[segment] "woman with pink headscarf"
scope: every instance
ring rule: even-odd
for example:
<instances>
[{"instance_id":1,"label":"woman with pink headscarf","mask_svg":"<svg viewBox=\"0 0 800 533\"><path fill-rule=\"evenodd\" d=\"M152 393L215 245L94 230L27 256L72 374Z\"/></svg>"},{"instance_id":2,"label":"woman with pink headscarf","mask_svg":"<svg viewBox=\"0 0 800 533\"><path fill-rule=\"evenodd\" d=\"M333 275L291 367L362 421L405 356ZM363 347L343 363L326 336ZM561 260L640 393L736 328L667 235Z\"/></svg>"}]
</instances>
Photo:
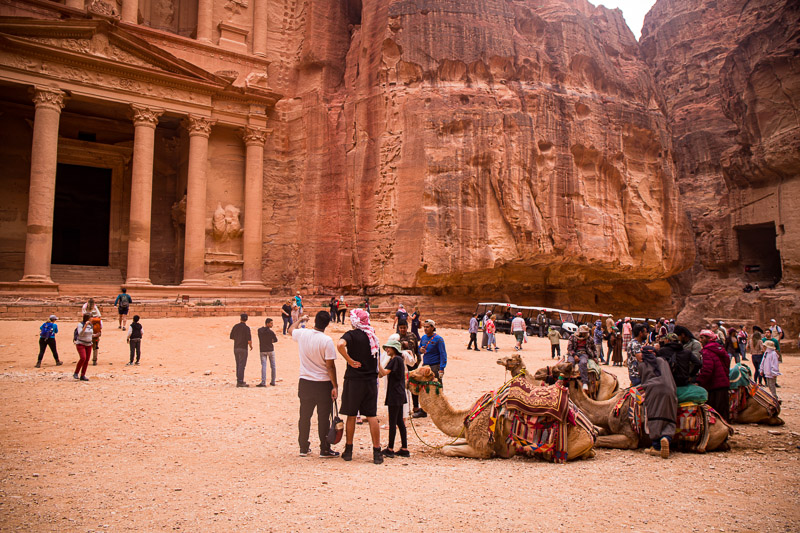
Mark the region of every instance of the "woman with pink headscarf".
<instances>
[{"instance_id":1,"label":"woman with pink headscarf","mask_svg":"<svg viewBox=\"0 0 800 533\"><path fill-rule=\"evenodd\" d=\"M373 443L373 463L378 464L383 462L380 441L380 430L377 418L378 384L378 361L380 346L374 328L370 325L369 314L362 309L358 308L350 311L350 318L353 329L345 333L337 343L337 350L347 362L342 392L340 413L347 416L345 428L346 445L341 457L346 461L352 460L353 446L353 439L357 417L359 413L367 418Z\"/></svg>"}]
</instances>

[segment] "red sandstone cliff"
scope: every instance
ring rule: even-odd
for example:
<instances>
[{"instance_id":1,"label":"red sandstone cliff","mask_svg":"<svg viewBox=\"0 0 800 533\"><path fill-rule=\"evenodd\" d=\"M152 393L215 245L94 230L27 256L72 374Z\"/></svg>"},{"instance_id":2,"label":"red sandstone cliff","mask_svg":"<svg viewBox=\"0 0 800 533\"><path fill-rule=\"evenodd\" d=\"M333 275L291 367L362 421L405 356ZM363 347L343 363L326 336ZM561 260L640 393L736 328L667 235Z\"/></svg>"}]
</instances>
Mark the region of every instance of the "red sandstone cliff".
<instances>
[{"instance_id":1,"label":"red sandstone cliff","mask_svg":"<svg viewBox=\"0 0 800 533\"><path fill-rule=\"evenodd\" d=\"M800 194L800 5L796 1L752 0L659 0L645 19L641 42L642 53L652 69L672 131L678 183L695 233L697 260L694 270L678 278L677 287L686 297L686 319L697 321L723 316L753 319L762 322L776 315L787 317L800 315L800 299L796 293L800 277L800 214L794 205ZM745 265L752 263L766 266L772 232L776 235L773 247L780 255L776 271L745 274ZM745 296L740 291L746 280L760 280L762 286L771 285L775 276L783 276L776 290Z\"/></svg>"},{"instance_id":2,"label":"red sandstone cliff","mask_svg":"<svg viewBox=\"0 0 800 533\"><path fill-rule=\"evenodd\" d=\"M323 290L338 287L366 287L372 292L459 292L475 286L474 294L522 291L535 294L547 287L587 286L588 292L570 291L572 301L606 305L614 298L609 280L622 280L633 291L662 299L670 295L665 279L691 266L693 250L683 207L679 205L670 138L651 75L621 14L580 0L537 2L497 0L382 0L346 3L320 0L301 5L273 31L282 35L271 44L297 46L270 68L277 89L297 96L279 103L275 119L279 145L269 158L279 163L267 172L268 226L265 236L265 275L268 285L299 284ZM281 6L273 6L276 21L286 14Z\"/></svg>"}]
</instances>

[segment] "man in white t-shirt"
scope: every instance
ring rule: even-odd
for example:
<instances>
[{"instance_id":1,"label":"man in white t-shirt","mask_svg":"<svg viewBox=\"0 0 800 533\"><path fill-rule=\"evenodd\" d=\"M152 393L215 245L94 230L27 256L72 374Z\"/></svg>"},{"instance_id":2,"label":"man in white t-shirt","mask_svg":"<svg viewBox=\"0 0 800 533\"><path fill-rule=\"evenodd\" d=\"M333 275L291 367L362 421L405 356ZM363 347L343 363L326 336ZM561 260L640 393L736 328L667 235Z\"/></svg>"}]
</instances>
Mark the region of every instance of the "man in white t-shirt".
<instances>
[{"instance_id":1,"label":"man in white t-shirt","mask_svg":"<svg viewBox=\"0 0 800 533\"><path fill-rule=\"evenodd\" d=\"M317 413L320 448L320 457L327 458L339 457L339 453L331 450L327 438L333 403L338 397L338 384L335 364L336 352L333 340L323 333L330 321L330 314L321 310L315 317L314 329L303 327L309 318L306 314L297 322L293 323L288 331L299 348L300 370L298 390L298 396L300 400L299 433L300 456L307 457L310 447L309 440L311 417L316 408Z\"/></svg>"},{"instance_id":2,"label":"man in white t-shirt","mask_svg":"<svg viewBox=\"0 0 800 533\"><path fill-rule=\"evenodd\" d=\"M511 333L515 336L516 340L515 350L521 350L524 339L526 328L526 324L521 312L518 312L516 316L511 323Z\"/></svg>"}]
</instances>

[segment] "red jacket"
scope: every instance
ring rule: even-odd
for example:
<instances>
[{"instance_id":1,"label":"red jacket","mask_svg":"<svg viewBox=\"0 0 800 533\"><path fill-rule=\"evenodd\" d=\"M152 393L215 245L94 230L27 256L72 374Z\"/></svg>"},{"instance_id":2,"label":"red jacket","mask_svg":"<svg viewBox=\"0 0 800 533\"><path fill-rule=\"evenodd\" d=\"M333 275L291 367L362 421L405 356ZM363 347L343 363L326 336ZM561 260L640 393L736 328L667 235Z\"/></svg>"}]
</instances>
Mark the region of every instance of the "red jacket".
<instances>
[{"instance_id":1,"label":"red jacket","mask_svg":"<svg viewBox=\"0 0 800 533\"><path fill-rule=\"evenodd\" d=\"M730 357L723 347L716 342L711 341L707 343L702 350L702 360L703 366L697 376L697 384L708 390L723 388L728 388L730 384L728 370L730 363Z\"/></svg>"}]
</instances>

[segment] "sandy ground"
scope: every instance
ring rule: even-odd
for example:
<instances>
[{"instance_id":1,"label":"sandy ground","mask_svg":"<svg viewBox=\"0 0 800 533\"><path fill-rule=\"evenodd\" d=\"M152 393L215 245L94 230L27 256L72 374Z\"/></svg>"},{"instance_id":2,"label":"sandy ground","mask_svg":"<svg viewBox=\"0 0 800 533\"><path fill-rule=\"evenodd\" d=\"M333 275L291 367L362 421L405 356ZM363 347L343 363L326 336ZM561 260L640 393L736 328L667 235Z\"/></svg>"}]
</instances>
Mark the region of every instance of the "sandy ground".
<instances>
[{"instance_id":1,"label":"sandy ground","mask_svg":"<svg viewBox=\"0 0 800 533\"><path fill-rule=\"evenodd\" d=\"M297 345L280 334L277 351L279 382L276 387L235 389L234 359L228 333L238 318L146 319L141 367L128 367L125 334L107 321L98 367L89 365L88 384L71 379L77 355L71 340L72 323L62 323L58 343L66 365L56 368L48 351L42 369L34 369L39 322L0 322L0 530L51 531L228 531L379 530L488 531L493 530L800 531L799 467L800 415L798 411L800 360L788 357L782 368L783 427L738 426L731 453L675 454L668 462L637 451L599 450L596 459L557 465L526 459L480 461L445 457L409 434L411 459L389 459L381 466L372 464L367 426L357 426L354 461L297 455ZM481 394L504 383L504 370L495 363L496 353L466 351L466 331L443 329L449 355L445 392L456 407L466 407ZM546 339L531 339L523 353L529 370L550 362ZM416 425L423 439L440 445L448 441L426 418ZM260 380L260 361L253 351L245 373L252 386ZM512 337L500 335L501 355L512 352ZM390 335L390 324L377 325L381 341ZM345 331L339 324L327 330L335 340ZM381 423L386 421L381 391ZM317 445L312 423L312 450ZM338 360L340 379L345 366Z\"/></svg>"}]
</instances>

